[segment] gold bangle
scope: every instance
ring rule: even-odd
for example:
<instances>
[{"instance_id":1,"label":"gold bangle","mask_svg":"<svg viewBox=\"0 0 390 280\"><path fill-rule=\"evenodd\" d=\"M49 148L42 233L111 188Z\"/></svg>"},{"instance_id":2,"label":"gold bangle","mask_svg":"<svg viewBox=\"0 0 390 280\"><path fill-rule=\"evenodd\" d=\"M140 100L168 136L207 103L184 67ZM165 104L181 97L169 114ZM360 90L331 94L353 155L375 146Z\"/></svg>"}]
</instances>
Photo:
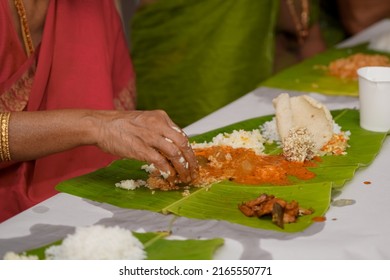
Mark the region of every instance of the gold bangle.
<instances>
[{"instance_id":1,"label":"gold bangle","mask_svg":"<svg viewBox=\"0 0 390 280\"><path fill-rule=\"evenodd\" d=\"M5 159L4 160L3 150L2 137L3 131L2 126L4 113L0 113L0 161L4 161Z\"/></svg>"},{"instance_id":2,"label":"gold bangle","mask_svg":"<svg viewBox=\"0 0 390 280\"><path fill-rule=\"evenodd\" d=\"M2 139L1 134L2 136L2 131L1 126L3 117L3 113L0 113L0 162L4 161L3 150Z\"/></svg>"},{"instance_id":3,"label":"gold bangle","mask_svg":"<svg viewBox=\"0 0 390 280\"><path fill-rule=\"evenodd\" d=\"M10 112L3 112L1 113L0 114L0 157L1 161L11 161L11 158L9 146L9 126Z\"/></svg>"}]
</instances>

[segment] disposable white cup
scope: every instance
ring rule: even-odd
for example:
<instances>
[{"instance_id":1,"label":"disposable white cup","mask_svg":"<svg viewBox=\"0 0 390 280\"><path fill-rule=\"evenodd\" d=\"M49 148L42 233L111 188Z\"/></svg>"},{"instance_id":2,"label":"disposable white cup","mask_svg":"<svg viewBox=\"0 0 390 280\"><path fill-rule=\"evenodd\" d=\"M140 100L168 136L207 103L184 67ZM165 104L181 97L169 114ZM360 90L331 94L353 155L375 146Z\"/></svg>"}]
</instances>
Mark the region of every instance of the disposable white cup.
<instances>
[{"instance_id":1,"label":"disposable white cup","mask_svg":"<svg viewBox=\"0 0 390 280\"><path fill-rule=\"evenodd\" d=\"M359 68L357 71L359 79L358 78L359 86L360 118L360 126L367 130L378 132L388 132L390 129L390 67L377 67L369 66L367 67Z\"/></svg>"}]
</instances>

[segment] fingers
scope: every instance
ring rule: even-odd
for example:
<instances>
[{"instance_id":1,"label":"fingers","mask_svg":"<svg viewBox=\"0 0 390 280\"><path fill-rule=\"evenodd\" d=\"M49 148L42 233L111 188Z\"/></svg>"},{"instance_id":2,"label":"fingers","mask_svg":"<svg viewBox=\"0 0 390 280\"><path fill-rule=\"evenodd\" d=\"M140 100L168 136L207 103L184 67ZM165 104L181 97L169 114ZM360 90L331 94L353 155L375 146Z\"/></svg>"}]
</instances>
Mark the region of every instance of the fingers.
<instances>
[{"instance_id":1,"label":"fingers","mask_svg":"<svg viewBox=\"0 0 390 280\"><path fill-rule=\"evenodd\" d=\"M156 168L160 170L164 178L171 182L177 181L178 178L182 182L187 183L196 178L197 172L197 164L191 148L185 135L181 134L177 137L177 130L173 133L165 133L171 135L171 137L167 137L163 135L156 138L151 145L155 152L147 155L146 161L154 164Z\"/></svg>"},{"instance_id":2,"label":"fingers","mask_svg":"<svg viewBox=\"0 0 390 280\"><path fill-rule=\"evenodd\" d=\"M173 166L177 175L181 182L185 182L187 183L191 181L192 181L194 175L192 174L189 162L188 161L184 155L183 151L170 139L169 138L165 138L166 143L162 149L164 156L168 159L169 163Z\"/></svg>"},{"instance_id":3,"label":"fingers","mask_svg":"<svg viewBox=\"0 0 390 280\"><path fill-rule=\"evenodd\" d=\"M189 182L197 177L197 173L198 167L196 159L187 137L183 131L174 125L171 130L164 131L165 140L172 144L170 153L171 157L170 160L174 166L180 177L183 182Z\"/></svg>"},{"instance_id":4,"label":"fingers","mask_svg":"<svg viewBox=\"0 0 390 280\"><path fill-rule=\"evenodd\" d=\"M163 156L160 152L155 149L149 147L145 150L149 150L143 160L148 162L152 164L156 170L152 170L152 174L159 176L161 176L171 184L175 184L176 179L177 179L176 175L176 171L169 161L166 156Z\"/></svg>"},{"instance_id":5,"label":"fingers","mask_svg":"<svg viewBox=\"0 0 390 280\"><path fill-rule=\"evenodd\" d=\"M178 179L182 182L187 183L196 178L198 167L196 159L187 137L183 131L175 125L165 112L157 110L155 111L135 111L124 113L117 112L115 116L110 118L110 123L104 126L103 133L100 134L98 145L104 150L122 157L132 158L144 161L154 165L159 171L161 175L171 183Z\"/></svg>"},{"instance_id":6,"label":"fingers","mask_svg":"<svg viewBox=\"0 0 390 280\"><path fill-rule=\"evenodd\" d=\"M197 163L195 155L189 142L188 136L175 124L171 121L167 115L165 116L168 118L168 122L171 126L172 130L168 130L166 135L173 138L171 138L174 142L179 148L183 155L188 165L188 169L190 170L192 179L196 178L198 174L198 163ZM176 136L172 136L168 133L171 133Z\"/></svg>"},{"instance_id":7,"label":"fingers","mask_svg":"<svg viewBox=\"0 0 390 280\"><path fill-rule=\"evenodd\" d=\"M158 133L160 133L164 140L163 142L160 138L157 143L154 143L156 148L167 158L169 162L174 168L180 180L187 183L196 178L198 173L198 167L196 159L187 136L169 117L164 111L152 111L159 116L160 124Z\"/></svg>"}]
</instances>

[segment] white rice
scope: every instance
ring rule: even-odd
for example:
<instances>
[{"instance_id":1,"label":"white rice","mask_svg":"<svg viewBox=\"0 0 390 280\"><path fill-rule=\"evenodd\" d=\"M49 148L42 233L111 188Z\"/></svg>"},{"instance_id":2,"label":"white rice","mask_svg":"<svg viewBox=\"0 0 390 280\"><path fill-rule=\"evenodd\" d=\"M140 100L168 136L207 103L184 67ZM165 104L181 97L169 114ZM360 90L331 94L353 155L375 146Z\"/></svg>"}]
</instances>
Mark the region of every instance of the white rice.
<instances>
[{"instance_id":1,"label":"white rice","mask_svg":"<svg viewBox=\"0 0 390 280\"><path fill-rule=\"evenodd\" d=\"M123 180L115 184L116 187L128 190L135 190L135 189L146 185L146 181L142 180L137 180L129 179L127 180Z\"/></svg>"},{"instance_id":2,"label":"white rice","mask_svg":"<svg viewBox=\"0 0 390 280\"><path fill-rule=\"evenodd\" d=\"M221 133L212 138L212 142L194 143L191 144L192 148L206 148L214 146L230 146L234 148L245 148L254 150L256 154L263 155L264 147L264 143L265 141L259 129L255 129L251 131L247 131L240 129L242 130L235 130L231 133Z\"/></svg>"},{"instance_id":3,"label":"white rice","mask_svg":"<svg viewBox=\"0 0 390 280\"><path fill-rule=\"evenodd\" d=\"M68 235L63 241L61 245L55 245L51 246L45 250L45 258L48 260L141 260L146 258L146 253L143 244L133 235L131 231L121 228L117 226L113 227L107 227L100 225L95 225L87 227L78 227L74 234ZM34 255L26 255L26 253L17 254L13 252L9 252L4 255L4 260L38 260L38 256Z\"/></svg>"},{"instance_id":4,"label":"white rice","mask_svg":"<svg viewBox=\"0 0 390 280\"><path fill-rule=\"evenodd\" d=\"M18 254L14 252L8 252L4 255L3 259L6 260L38 260L38 256L34 255L26 255L26 253Z\"/></svg>"},{"instance_id":5,"label":"white rice","mask_svg":"<svg viewBox=\"0 0 390 280\"><path fill-rule=\"evenodd\" d=\"M151 173L157 170L154 165L155 164L149 164L151 165L146 164L144 165L143 166L142 164L141 169L146 171L147 173Z\"/></svg>"},{"instance_id":6,"label":"white rice","mask_svg":"<svg viewBox=\"0 0 390 280\"><path fill-rule=\"evenodd\" d=\"M281 142L281 140L278 132L277 130L276 119L275 117L270 121L268 121L264 123L264 124L260 126L260 130L262 134L262 135L266 140L268 142Z\"/></svg>"},{"instance_id":7,"label":"white rice","mask_svg":"<svg viewBox=\"0 0 390 280\"><path fill-rule=\"evenodd\" d=\"M144 164L146 165L141 166L141 169L146 171L146 172L150 174L154 173L158 171L163 178L166 179L170 176L170 172L165 172L157 169L154 165L155 164L149 164L151 165ZM184 158L181 158L180 161L183 162L185 161ZM146 185L146 184L147 183L143 184Z\"/></svg>"},{"instance_id":8,"label":"white rice","mask_svg":"<svg viewBox=\"0 0 390 280\"><path fill-rule=\"evenodd\" d=\"M348 131L342 131L342 127L333 121L333 130L334 134L338 134L337 135L344 133L344 134L347 138L348 140L350 135L351 137L351 133L348 129Z\"/></svg>"},{"instance_id":9,"label":"white rice","mask_svg":"<svg viewBox=\"0 0 390 280\"><path fill-rule=\"evenodd\" d=\"M121 228L117 226L113 227L107 227L100 225L95 225L93 226L76 228L75 233L67 236L63 241L61 245L48 247L45 252L46 259L59 260L138 260L147 258L145 253L143 244L135 237L133 235L131 231Z\"/></svg>"}]
</instances>

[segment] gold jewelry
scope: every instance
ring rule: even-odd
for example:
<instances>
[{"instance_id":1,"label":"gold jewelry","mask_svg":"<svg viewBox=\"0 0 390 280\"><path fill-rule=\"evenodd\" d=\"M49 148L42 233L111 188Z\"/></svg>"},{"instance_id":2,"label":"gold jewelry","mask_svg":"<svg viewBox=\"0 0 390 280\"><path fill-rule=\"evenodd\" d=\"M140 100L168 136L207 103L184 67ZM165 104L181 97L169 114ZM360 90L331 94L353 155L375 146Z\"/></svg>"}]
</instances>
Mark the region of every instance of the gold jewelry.
<instances>
[{"instance_id":1,"label":"gold jewelry","mask_svg":"<svg viewBox=\"0 0 390 280\"><path fill-rule=\"evenodd\" d=\"M22 35L26 51L28 56L32 55L33 54L35 49L34 46L31 35L28 23L25 7L23 1L24 0L14 0L14 2L19 18L21 27Z\"/></svg>"},{"instance_id":2,"label":"gold jewelry","mask_svg":"<svg viewBox=\"0 0 390 280\"><path fill-rule=\"evenodd\" d=\"M11 158L9 146L9 126L10 112L1 112L0 115L0 160L3 161L11 161Z\"/></svg>"},{"instance_id":3,"label":"gold jewelry","mask_svg":"<svg viewBox=\"0 0 390 280\"><path fill-rule=\"evenodd\" d=\"M302 44L309 34L309 0L300 0L301 8L300 18L298 15L298 13L295 5L294 0L286 0L287 6L295 26L299 43Z\"/></svg>"}]
</instances>

